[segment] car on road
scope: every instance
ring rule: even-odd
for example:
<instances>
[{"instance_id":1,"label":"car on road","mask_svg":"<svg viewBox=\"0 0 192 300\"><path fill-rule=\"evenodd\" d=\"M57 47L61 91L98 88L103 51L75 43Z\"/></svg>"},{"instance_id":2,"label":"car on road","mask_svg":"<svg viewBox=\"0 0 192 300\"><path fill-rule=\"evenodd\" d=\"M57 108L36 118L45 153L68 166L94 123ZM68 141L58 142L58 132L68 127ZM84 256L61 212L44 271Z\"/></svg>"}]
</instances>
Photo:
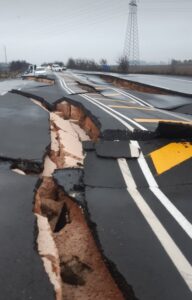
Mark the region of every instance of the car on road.
<instances>
[{"instance_id":1,"label":"car on road","mask_svg":"<svg viewBox=\"0 0 192 300\"><path fill-rule=\"evenodd\" d=\"M63 71L62 70L62 67L61 66L57 64L53 64L52 67L52 71L59 72Z\"/></svg>"},{"instance_id":2,"label":"car on road","mask_svg":"<svg viewBox=\"0 0 192 300\"><path fill-rule=\"evenodd\" d=\"M47 72L46 68L44 67L37 66L35 70L35 75L45 75Z\"/></svg>"},{"instance_id":3,"label":"car on road","mask_svg":"<svg viewBox=\"0 0 192 300\"><path fill-rule=\"evenodd\" d=\"M24 75L46 75L47 73L47 69L45 67L33 65L29 65L28 69L26 70L28 71L25 71Z\"/></svg>"}]
</instances>

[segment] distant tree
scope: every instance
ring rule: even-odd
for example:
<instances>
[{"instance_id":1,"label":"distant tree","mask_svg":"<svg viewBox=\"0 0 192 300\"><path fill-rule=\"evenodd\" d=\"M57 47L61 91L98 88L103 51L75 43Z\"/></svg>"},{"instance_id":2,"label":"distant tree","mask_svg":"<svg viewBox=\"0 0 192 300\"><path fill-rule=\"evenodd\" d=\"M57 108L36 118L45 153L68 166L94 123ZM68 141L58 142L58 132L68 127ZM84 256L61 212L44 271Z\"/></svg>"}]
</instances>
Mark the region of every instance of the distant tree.
<instances>
[{"instance_id":1,"label":"distant tree","mask_svg":"<svg viewBox=\"0 0 192 300\"><path fill-rule=\"evenodd\" d=\"M67 68L71 68L71 69L75 68L76 64L74 59L73 58L69 58L67 64Z\"/></svg>"},{"instance_id":2,"label":"distant tree","mask_svg":"<svg viewBox=\"0 0 192 300\"><path fill-rule=\"evenodd\" d=\"M107 59L102 58L100 61L100 65L107 65Z\"/></svg>"},{"instance_id":3,"label":"distant tree","mask_svg":"<svg viewBox=\"0 0 192 300\"><path fill-rule=\"evenodd\" d=\"M50 64L45 62L41 64L42 67L46 67Z\"/></svg>"},{"instance_id":4,"label":"distant tree","mask_svg":"<svg viewBox=\"0 0 192 300\"><path fill-rule=\"evenodd\" d=\"M91 60L78 58L78 59L69 58L68 62L67 63L67 67L72 69L85 70L94 71L99 70L99 66L93 59Z\"/></svg>"},{"instance_id":5,"label":"distant tree","mask_svg":"<svg viewBox=\"0 0 192 300\"><path fill-rule=\"evenodd\" d=\"M176 70L176 67L178 63L178 61L174 59L172 59L171 62L171 74L175 74Z\"/></svg>"},{"instance_id":6,"label":"distant tree","mask_svg":"<svg viewBox=\"0 0 192 300\"><path fill-rule=\"evenodd\" d=\"M110 66L108 64L107 59L102 58L100 61L101 70L105 72L109 72L110 70Z\"/></svg>"},{"instance_id":7,"label":"distant tree","mask_svg":"<svg viewBox=\"0 0 192 300\"><path fill-rule=\"evenodd\" d=\"M65 64L61 61L54 61L54 64L57 64L61 67L65 66L63 65Z\"/></svg>"},{"instance_id":8,"label":"distant tree","mask_svg":"<svg viewBox=\"0 0 192 300\"><path fill-rule=\"evenodd\" d=\"M12 61L10 64L10 71L13 72L22 72L26 70L28 68L29 64L30 63L28 63L24 60L19 60L15 61Z\"/></svg>"},{"instance_id":9,"label":"distant tree","mask_svg":"<svg viewBox=\"0 0 192 300\"><path fill-rule=\"evenodd\" d=\"M118 71L122 73L128 73L129 67L129 62L127 57L126 56L123 56L119 57L119 58L117 62L118 64Z\"/></svg>"}]
</instances>

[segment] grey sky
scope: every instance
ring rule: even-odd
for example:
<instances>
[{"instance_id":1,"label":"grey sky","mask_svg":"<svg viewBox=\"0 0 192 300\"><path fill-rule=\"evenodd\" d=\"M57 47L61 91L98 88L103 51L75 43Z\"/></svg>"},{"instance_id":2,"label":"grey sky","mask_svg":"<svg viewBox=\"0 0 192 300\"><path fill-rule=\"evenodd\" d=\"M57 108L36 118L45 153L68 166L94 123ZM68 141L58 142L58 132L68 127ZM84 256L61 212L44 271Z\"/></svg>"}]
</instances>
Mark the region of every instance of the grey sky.
<instances>
[{"instance_id":1,"label":"grey sky","mask_svg":"<svg viewBox=\"0 0 192 300\"><path fill-rule=\"evenodd\" d=\"M116 62L117 58L122 54L124 43L128 12L128 6L129 0L22 0L0 0L0 61L4 61L3 44L7 47L8 60L19 59L25 59L30 62L39 64L45 61L61 60L66 61L70 56L92 58L98 60L103 57L108 59L110 63ZM192 22L192 0L140 0L138 3L138 17L140 48L140 59L150 61L167 61L172 58L181 59L192 59L192 40L191 36Z\"/></svg>"}]
</instances>

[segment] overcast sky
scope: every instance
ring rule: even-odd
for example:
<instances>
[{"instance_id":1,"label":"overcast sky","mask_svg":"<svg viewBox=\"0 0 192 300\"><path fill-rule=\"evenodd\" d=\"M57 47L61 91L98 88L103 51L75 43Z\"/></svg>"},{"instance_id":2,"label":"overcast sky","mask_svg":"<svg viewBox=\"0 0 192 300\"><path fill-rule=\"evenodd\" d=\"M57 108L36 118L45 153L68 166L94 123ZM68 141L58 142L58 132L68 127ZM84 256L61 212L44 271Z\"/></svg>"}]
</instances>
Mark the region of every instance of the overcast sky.
<instances>
[{"instance_id":1,"label":"overcast sky","mask_svg":"<svg viewBox=\"0 0 192 300\"><path fill-rule=\"evenodd\" d=\"M103 57L108 59L109 63L115 63L123 51L129 7L129 0L16 0L0 0L0 61L4 61L4 53L3 48L5 44L9 61L16 59L24 59L29 62L39 64L46 61L60 60L66 62L69 57L93 58L98 61ZM192 59L192 0L138 0L138 20L140 51L140 59L148 61L167 61L173 58L178 59Z\"/></svg>"}]
</instances>

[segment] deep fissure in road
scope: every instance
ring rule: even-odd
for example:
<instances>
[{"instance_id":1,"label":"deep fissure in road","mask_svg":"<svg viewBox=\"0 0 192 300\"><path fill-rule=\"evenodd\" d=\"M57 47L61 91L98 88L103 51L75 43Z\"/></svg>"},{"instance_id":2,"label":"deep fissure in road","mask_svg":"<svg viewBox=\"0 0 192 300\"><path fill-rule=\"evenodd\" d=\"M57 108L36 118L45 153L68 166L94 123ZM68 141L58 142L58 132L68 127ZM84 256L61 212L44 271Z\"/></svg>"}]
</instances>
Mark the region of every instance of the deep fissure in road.
<instances>
[{"instance_id":1,"label":"deep fissure in road","mask_svg":"<svg viewBox=\"0 0 192 300\"><path fill-rule=\"evenodd\" d=\"M39 253L43 260L45 268L55 289L57 300L88 299L116 299L120 300L124 298L112 277L97 246L84 215L84 211L74 197L70 197L57 183L52 176L53 172L59 168L63 169L70 168L83 168L83 161L84 157L82 147L82 142L90 139L96 141L99 137L99 131L93 122L80 108L63 101L62 103L57 104L57 108L55 112L50 113L51 146L45 158L44 169L35 197L34 211L37 217L38 221L39 234L38 239L38 247Z\"/></svg>"},{"instance_id":2,"label":"deep fissure in road","mask_svg":"<svg viewBox=\"0 0 192 300\"><path fill-rule=\"evenodd\" d=\"M106 81L106 82L111 83L115 86L122 88L126 88L132 90L144 93L148 93L164 95L174 95L178 93L171 91L161 88L152 86L145 84L132 81L130 81L127 79L118 78L113 76L107 75L100 75L100 77Z\"/></svg>"}]
</instances>

